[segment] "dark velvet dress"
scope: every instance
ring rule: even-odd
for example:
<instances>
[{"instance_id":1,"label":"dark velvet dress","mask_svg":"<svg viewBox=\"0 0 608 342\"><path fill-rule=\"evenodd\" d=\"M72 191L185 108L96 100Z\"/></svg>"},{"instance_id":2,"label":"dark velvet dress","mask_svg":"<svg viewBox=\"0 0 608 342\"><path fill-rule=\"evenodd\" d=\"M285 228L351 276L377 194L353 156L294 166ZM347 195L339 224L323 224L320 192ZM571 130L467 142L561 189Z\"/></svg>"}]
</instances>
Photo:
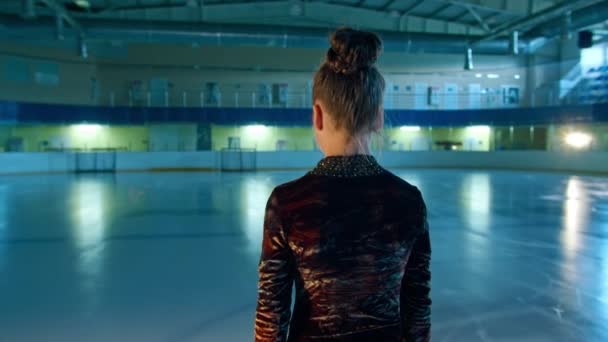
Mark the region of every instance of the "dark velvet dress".
<instances>
[{"instance_id":1,"label":"dark velvet dress","mask_svg":"<svg viewBox=\"0 0 608 342\"><path fill-rule=\"evenodd\" d=\"M329 157L322 160L315 169L299 179L275 188L267 204L261 260L259 266L259 290L255 326L255 342L295 341L430 341L430 272L429 265L431 252L425 205L418 189L379 166L373 157L360 155L347 157ZM296 288L293 314L291 309L292 287Z\"/></svg>"}]
</instances>

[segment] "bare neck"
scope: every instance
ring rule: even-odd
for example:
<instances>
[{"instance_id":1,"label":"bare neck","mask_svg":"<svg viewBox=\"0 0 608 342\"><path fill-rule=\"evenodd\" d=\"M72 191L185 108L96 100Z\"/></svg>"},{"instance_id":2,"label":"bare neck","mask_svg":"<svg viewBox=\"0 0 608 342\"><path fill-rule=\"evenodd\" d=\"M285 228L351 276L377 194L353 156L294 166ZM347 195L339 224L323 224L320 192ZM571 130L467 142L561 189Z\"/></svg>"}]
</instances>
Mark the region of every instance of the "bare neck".
<instances>
[{"instance_id":1,"label":"bare neck","mask_svg":"<svg viewBox=\"0 0 608 342\"><path fill-rule=\"evenodd\" d=\"M365 155L371 154L369 146L369 136L361 136L357 137L337 137L327 145L323 152L326 157L337 156Z\"/></svg>"}]
</instances>

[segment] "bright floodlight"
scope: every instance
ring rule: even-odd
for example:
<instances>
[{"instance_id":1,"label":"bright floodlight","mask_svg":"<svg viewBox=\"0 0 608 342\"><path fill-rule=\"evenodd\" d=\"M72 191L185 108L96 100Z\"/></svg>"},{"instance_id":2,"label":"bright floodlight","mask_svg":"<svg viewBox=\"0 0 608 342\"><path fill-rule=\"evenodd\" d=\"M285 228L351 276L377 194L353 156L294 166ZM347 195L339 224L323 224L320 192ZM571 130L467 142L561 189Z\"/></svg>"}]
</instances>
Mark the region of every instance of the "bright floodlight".
<instances>
[{"instance_id":1,"label":"bright floodlight","mask_svg":"<svg viewBox=\"0 0 608 342\"><path fill-rule=\"evenodd\" d=\"M572 147L579 149L586 148L590 145L592 141L592 137L590 134L579 132L573 132L566 135L565 140L566 144L567 144Z\"/></svg>"},{"instance_id":2,"label":"bright floodlight","mask_svg":"<svg viewBox=\"0 0 608 342\"><path fill-rule=\"evenodd\" d=\"M417 132L421 130L422 129L418 126L401 126L400 129L402 131L413 132Z\"/></svg>"},{"instance_id":3,"label":"bright floodlight","mask_svg":"<svg viewBox=\"0 0 608 342\"><path fill-rule=\"evenodd\" d=\"M465 59L464 70L472 70L474 69L473 62L473 53L472 48L468 47L467 48L465 52Z\"/></svg>"},{"instance_id":4,"label":"bright floodlight","mask_svg":"<svg viewBox=\"0 0 608 342\"><path fill-rule=\"evenodd\" d=\"M244 127L248 133L258 136L265 133L267 128L267 126L258 124L253 124L255 125L250 125L244 126Z\"/></svg>"},{"instance_id":5,"label":"bright floodlight","mask_svg":"<svg viewBox=\"0 0 608 342\"><path fill-rule=\"evenodd\" d=\"M75 131L80 134L84 136L90 135L91 134L95 134L102 126L98 124L77 124L72 126Z\"/></svg>"},{"instance_id":6,"label":"bright floodlight","mask_svg":"<svg viewBox=\"0 0 608 342\"><path fill-rule=\"evenodd\" d=\"M487 133L489 133L491 129L489 126L471 126L467 128L472 132L480 134Z\"/></svg>"},{"instance_id":7,"label":"bright floodlight","mask_svg":"<svg viewBox=\"0 0 608 342\"><path fill-rule=\"evenodd\" d=\"M78 6L82 8L89 8L90 6L90 4L88 0L75 0L74 3Z\"/></svg>"}]
</instances>

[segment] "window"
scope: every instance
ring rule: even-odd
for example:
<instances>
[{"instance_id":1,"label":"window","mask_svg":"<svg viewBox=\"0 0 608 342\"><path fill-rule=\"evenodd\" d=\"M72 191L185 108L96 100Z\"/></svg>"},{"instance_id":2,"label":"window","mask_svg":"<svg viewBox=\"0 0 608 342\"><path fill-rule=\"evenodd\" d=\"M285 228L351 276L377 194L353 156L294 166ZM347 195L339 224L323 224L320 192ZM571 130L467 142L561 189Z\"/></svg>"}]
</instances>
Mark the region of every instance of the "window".
<instances>
[{"instance_id":1,"label":"window","mask_svg":"<svg viewBox=\"0 0 608 342\"><path fill-rule=\"evenodd\" d=\"M604 44L600 45L597 45L593 47L581 50L581 65L583 72L587 73L592 69L602 66L607 64L606 57L607 51L608 46Z\"/></svg>"}]
</instances>

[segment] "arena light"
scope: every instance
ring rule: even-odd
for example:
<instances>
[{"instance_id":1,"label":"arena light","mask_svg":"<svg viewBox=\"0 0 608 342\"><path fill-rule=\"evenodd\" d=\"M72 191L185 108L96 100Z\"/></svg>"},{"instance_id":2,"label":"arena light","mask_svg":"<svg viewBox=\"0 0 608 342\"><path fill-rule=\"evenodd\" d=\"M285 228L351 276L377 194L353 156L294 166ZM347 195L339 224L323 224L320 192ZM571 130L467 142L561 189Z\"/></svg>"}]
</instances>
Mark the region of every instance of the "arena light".
<instances>
[{"instance_id":1,"label":"arena light","mask_svg":"<svg viewBox=\"0 0 608 342\"><path fill-rule=\"evenodd\" d=\"M492 79L498 79L500 76L498 74L494 74L490 73L491 74L487 74L487 78Z\"/></svg>"},{"instance_id":2,"label":"arena light","mask_svg":"<svg viewBox=\"0 0 608 342\"><path fill-rule=\"evenodd\" d=\"M81 8L86 8L87 10L91 6L89 1L87 0L75 0L74 3L77 6Z\"/></svg>"},{"instance_id":3,"label":"arena light","mask_svg":"<svg viewBox=\"0 0 608 342\"><path fill-rule=\"evenodd\" d=\"M401 126L400 129L401 131L412 132L417 132L421 130L421 127L419 126Z\"/></svg>"},{"instance_id":4,"label":"arena light","mask_svg":"<svg viewBox=\"0 0 608 342\"><path fill-rule=\"evenodd\" d=\"M253 125L248 125L243 127L245 131L249 134L256 135L261 135L265 133L267 129L267 126L259 124L255 124Z\"/></svg>"},{"instance_id":5,"label":"arena light","mask_svg":"<svg viewBox=\"0 0 608 342\"><path fill-rule=\"evenodd\" d=\"M84 135L94 134L98 132L102 127L101 125L97 124L91 124L86 123L82 124L77 124L72 126L73 129L78 133Z\"/></svg>"},{"instance_id":6,"label":"arena light","mask_svg":"<svg viewBox=\"0 0 608 342\"><path fill-rule=\"evenodd\" d=\"M483 74L479 73L478 73L474 76L477 78L482 78L483 76Z\"/></svg>"},{"instance_id":7,"label":"arena light","mask_svg":"<svg viewBox=\"0 0 608 342\"><path fill-rule=\"evenodd\" d=\"M517 75L514 75L515 80L516 79L520 79L521 76L519 74L515 74Z\"/></svg>"},{"instance_id":8,"label":"arena light","mask_svg":"<svg viewBox=\"0 0 608 342\"><path fill-rule=\"evenodd\" d=\"M479 126L471 126L467 129L473 133L480 134L485 134L490 133L491 128L489 126L481 125Z\"/></svg>"},{"instance_id":9,"label":"arena light","mask_svg":"<svg viewBox=\"0 0 608 342\"><path fill-rule=\"evenodd\" d=\"M467 48L465 51L465 55L464 70L472 70L474 69L473 60L473 52L472 48L468 47Z\"/></svg>"},{"instance_id":10,"label":"arena light","mask_svg":"<svg viewBox=\"0 0 608 342\"><path fill-rule=\"evenodd\" d=\"M586 133L580 132L571 132L573 133L568 133L565 138L565 143L570 146L574 148L580 149L587 148L589 147L593 139L591 135Z\"/></svg>"}]
</instances>

